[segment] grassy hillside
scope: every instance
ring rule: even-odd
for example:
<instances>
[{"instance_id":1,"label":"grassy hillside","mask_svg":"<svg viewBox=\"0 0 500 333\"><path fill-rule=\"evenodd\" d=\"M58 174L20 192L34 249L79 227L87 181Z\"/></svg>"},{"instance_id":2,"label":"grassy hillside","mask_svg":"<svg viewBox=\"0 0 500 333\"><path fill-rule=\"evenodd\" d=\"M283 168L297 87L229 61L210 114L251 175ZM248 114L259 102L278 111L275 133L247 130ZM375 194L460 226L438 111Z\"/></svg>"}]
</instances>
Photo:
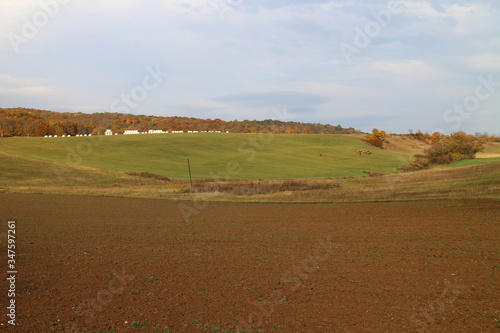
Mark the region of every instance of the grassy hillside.
<instances>
[{"instance_id":1,"label":"grassy hillside","mask_svg":"<svg viewBox=\"0 0 500 333\"><path fill-rule=\"evenodd\" d=\"M22 158L6 154L0 153L0 192L58 194L163 198L179 200L236 201L271 202L341 202L409 200L436 198L460 198L483 197L500 199L500 162L458 167L437 168L416 172L337 179L302 180L300 184L312 188L319 184L321 189L311 190L270 192L263 194L253 194L250 185L256 182L264 186L284 184L289 181L278 180L256 181L223 181L216 184L227 185L233 188L249 189L248 194L241 195L230 191L192 193L188 180L167 182L156 179L128 175L115 171L106 171L84 167L71 167L61 164L34 159ZM208 182L200 181L203 188ZM326 190L324 185L333 185ZM189 201L185 204L193 206Z\"/></svg>"},{"instance_id":2,"label":"grassy hillside","mask_svg":"<svg viewBox=\"0 0 500 333\"><path fill-rule=\"evenodd\" d=\"M470 160L464 160L460 161L447 165L439 166L442 167L456 167L474 165L485 164L487 163L500 162L500 157L495 157L491 158L481 158Z\"/></svg>"},{"instance_id":3,"label":"grassy hillside","mask_svg":"<svg viewBox=\"0 0 500 333\"><path fill-rule=\"evenodd\" d=\"M262 136L255 134L228 134L204 133L200 134L171 134L98 137L44 138L12 138L0 140L0 192L76 194L180 199L236 201L317 202L407 200L427 198L500 197L500 163L496 157L464 161L455 164L418 172L388 174L412 159L414 154L424 148L402 139L392 140L393 148L383 150L372 148L362 143L357 136L341 135L284 135ZM283 187L287 182L279 179L302 179L298 186L321 189L292 191L287 188L281 191L258 194L238 195L232 192L204 190L200 193L191 192L188 179L186 156L190 156L194 178L203 179L216 177L225 178L215 184L239 190L251 189L252 183L262 187ZM177 180L169 181L124 174L126 172L147 172L164 175ZM483 154L488 157L498 152L499 146L495 145L487 148ZM199 180L198 184L203 188L213 186L214 182ZM357 155L357 149L372 150L372 155ZM264 179L264 181L248 182L244 180Z\"/></svg>"},{"instance_id":4,"label":"grassy hillside","mask_svg":"<svg viewBox=\"0 0 500 333\"><path fill-rule=\"evenodd\" d=\"M0 140L0 152L31 159L39 159L49 162L55 162L67 167L81 166L105 170L128 172L149 172L177 179L187 179L186 156L190 158L194 178L199 179L218 177L227 177L245 179L311 178L348 177L364 175L363 171L382 173L396 172L398 167L408 162L413 154L407 151L381 150L367 146L354 135L280 135L199 133L195 134L173 134L55 138L11 138ZM354 155L358 149L374 151L372 155Z\"/></svg>"},{"instance_id":5,"label":"grassy hillside","mask_svg":"<svg viewBox=\"0 0 500 333\"><path fill-rule=\"evenodd\" d=\"M39 159L17 156L0 152L0 184L4 186L39 186L59 184L69 185L73 184L90 183L100 183L118 178L119 174L112 171L107 171L83 167L72 167L65 164L61 164Z\"/></svg>"}]
</instances>

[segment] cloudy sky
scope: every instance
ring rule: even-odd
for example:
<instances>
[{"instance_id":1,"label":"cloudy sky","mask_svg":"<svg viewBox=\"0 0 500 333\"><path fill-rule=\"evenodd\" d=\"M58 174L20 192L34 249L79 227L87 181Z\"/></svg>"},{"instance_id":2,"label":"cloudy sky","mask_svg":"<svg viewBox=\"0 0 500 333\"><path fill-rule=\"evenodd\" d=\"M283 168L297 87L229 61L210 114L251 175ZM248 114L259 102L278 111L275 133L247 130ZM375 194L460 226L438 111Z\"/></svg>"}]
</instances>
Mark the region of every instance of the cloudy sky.
<instances>
[{"instance_id":1,"label":"cloudy sky","mask_svg":"<svg viewBox=\"0 0 500 333\"><path fill-rule=\"evenodd\" d=\"M124 112L153 115L250 120L274 119L326 123L370 131L374 127L398 134L412 130L451 132L455 131L500 133L500 4L499 0L450 1L262 0L110 0L106 1L48 0L0 0L0 107L27 107L70 112Z\"/></svg>"}]
</instances>

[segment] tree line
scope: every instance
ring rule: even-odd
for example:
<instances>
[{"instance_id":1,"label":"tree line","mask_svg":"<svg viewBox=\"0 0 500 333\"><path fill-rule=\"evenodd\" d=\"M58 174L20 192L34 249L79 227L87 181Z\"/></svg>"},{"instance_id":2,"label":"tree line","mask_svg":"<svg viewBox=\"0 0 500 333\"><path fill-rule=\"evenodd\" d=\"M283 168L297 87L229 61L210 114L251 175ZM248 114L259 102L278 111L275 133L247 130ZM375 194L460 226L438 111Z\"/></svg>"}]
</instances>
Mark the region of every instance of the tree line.
<instances>
[{"instance_id":1,"label":"tree line","mask_svg":"<svg viewBox=\"0 0 500 333\"><path fill-rule=\"evenodd\" d=\"M259 121L255 120L233 121L224 121L220 119L202 119L186 117L171 117L140 115L106 112L89 114L80 112L76 113L64 113L45 110L20 108L0 108L0 137L24 136L69 135L83 134L102 135L107 129L111 129L114 133L122 134L125 130L137 130L144 133L150 130L177 131L218 131L236 133L258 133L263 132L291 134L295 133L304 134L358 134L361 132L351 127L345 128L339 125L335 126L327 124L312 123L288 122L270 119Z\"/></svg>"}]
</instances>

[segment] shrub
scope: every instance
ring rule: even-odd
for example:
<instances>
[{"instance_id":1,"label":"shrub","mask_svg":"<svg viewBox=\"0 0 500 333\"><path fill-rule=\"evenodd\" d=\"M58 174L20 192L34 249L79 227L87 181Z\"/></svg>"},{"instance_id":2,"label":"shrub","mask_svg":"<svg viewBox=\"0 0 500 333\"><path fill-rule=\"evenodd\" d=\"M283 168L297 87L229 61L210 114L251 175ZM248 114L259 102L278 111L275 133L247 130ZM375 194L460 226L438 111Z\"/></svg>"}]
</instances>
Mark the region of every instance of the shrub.
<instances>
[{"instance_id":1,"label":"shrub","mask_svg":"<svg viewBox=\"0 0 500 333\"><path fill-rule=\"evenodd\" d=\"M426 157L431 164L447 164L466 159L474 159L476 153L484 149L484 140L481 139L473 135L469 135L463 132L456 132L448 136L440 136L439 139L434 142L430 148L424 151Z\"/></svg>"},{"instance_id":2,"label":"shrub","mask_svg":"<svg viewBox=\"0 0 500 333\"><path fill-rule=\"evenodd\" d=\"M378 131L378 129L374 128L371 133L366 135L365 138L366 142L376 147L383 149L384 147L384 142L387 137L387 135L385 131Z\"/></svg>"},{"instance_id":3,"label":"shrub","mask_svg":"<svg viewBox=\"0 0 500 333\"><path fill-rule=\"evenodd\" d=\"M421 170L427 169L431 166L430 165L428 161L424 159L419 159L412 161L405 165L399 168L402 172L420 171Z\"/></svg>"},{"instance_id":4,"label":"shrub","mask_svg":"<svg viewBox=\"0 0 500 333\"><path fill-rule=\"evenodd\" d=\"M484 139L478 137L473 135L469 135L463 132L455 132L448 136L435 132L431 137L431 147L424 151L424 155L420 154L414 155L417 159L401 167L400 170L404 172L412 171L416 171L429 168L433 165L437 165L448 164L462 160L475 158L476 153L484 149Z\"/></svg>"},{"instance_id":5,"label":"shrub","mask_svg":"<svg viewBox=\"0 0 500 333\"><path fill-rule=\"evenodd\" d=\"M431 137L431 145L433 145L437 143L440 139L444 137L444 135L442 135L442 134L438 132L434 132Z\"/></svg>"}]
</instances>

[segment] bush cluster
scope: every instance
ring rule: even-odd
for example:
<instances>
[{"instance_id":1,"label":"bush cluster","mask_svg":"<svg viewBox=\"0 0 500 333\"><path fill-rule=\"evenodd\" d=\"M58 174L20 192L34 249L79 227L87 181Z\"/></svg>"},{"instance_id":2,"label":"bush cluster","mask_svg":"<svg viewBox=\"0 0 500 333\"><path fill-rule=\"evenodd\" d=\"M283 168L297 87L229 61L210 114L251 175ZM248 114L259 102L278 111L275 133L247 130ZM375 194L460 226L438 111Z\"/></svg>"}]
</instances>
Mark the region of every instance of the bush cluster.
<instances>
[{"instance_id":1,"label":"bush cluster","mask_svg":"<svg viewBox=\"0 0 500 333\"><path fill-rule=\"evenodd\" d=\"M448 136L442 136L431 145L431 148L424 151L425 154L431 164L447 164L466 159L474 159L477 152L484 150L484 140L473 135L470 135L463 132L456 132Z\"/></svg>"},{"instance_id":2,"label":"bush cluster","mask_svg":"<svg viewBox=\"0 0 500 333\"><path fill-rule=\"evenodd\" d=\"M431 138L431 148L424 150L424 155L415 156L418 158L417 159L400 168L403 171L416 171L428 168L434 165L448 164L462 160L469 159L474 159L476 154L484 149L485 140L476 136L467 134L463 132L456 132L449 135L443 135L439 133L434 133Z\"/></svg>"},{"instance_id":3,"label":"bush cluster","mask_svg":"<svg viewBox=\"0 0 500 333\"><path fill-rule=\"evenodd\" d=\"M374 128L371 133L366 135L365 140L370 144L376 147L383 149L385 140L387 137L387 135L385 131L379 131L378 129Z\"/></svg>"}]
</instances>

